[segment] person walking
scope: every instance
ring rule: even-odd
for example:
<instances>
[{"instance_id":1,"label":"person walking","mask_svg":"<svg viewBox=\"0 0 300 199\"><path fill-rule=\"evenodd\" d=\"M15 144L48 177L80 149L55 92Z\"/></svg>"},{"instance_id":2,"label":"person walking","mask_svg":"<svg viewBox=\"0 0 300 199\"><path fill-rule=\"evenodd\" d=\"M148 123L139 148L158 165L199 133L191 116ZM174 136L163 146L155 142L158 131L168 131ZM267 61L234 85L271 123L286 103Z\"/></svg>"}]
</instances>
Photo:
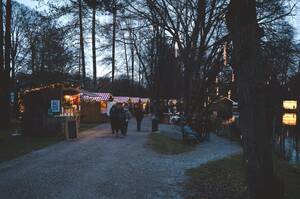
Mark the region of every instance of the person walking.
<instances>
[{"instance_id":1,"label":"person walking","mask_svg":"<svg viewBox=\"0 0 300 199\"><path fill-rule=\"evenodd\" d=\"M127 133L128 117L127 114L123 106L119 103L118 105L117 103L117 126L118 130L120 130L122 136L121 137L122 139L124 135L125 137Z\"/></svg>"},{"instance_id":2,"label":"person walking","mask_svg":"<svg viewBox=\"0 0 300 199\"><path fill-rule=\"evenodd\" d=\"M141 130L141 123L143 119L144 115L143 108L142 109L142 105L139 101L139 104L136 106L135 111L135 116L137 123L137 131L140 132Z\"/></svg>"},{"instance_id":3,"label":"person walking","mask_svg":"<svg viewBox=\"0 0 300 199\"><path fill-rule=\"evenodd\" d=\"M124 110L122 106L122 104L118 103L116 105L115 120L115 124L114 122L115 126L116 136L117 138L121 137L119 135L119 130L122 135L123 133L123 129L122 131L124 124L125 118L124 114Z\"/></svg>"},{"instance_id":4,"label":"person walking","mask_svg":"<svg viewBox=\"0 0 300 199\"><path fill-rule=\"evenodd\" d=\"M126 103L124 106L125 121L124 128L124 135L127 135L128 125L129 121L131 117L131 113L130 113L128 104Z\"/></svg>"},{"instance_id":5,"label":"person walking","mask_svg":"<svg viewBox=\"0 0 300 199\"><path fill-rule=\"evenodd\" d=\"M118 133L117 124L118 115L117 114L117 109L116 105L114 105L110 108L109 115L110 122L111 124L112 134L117 133Z\"/></svg>"}]
</instances>

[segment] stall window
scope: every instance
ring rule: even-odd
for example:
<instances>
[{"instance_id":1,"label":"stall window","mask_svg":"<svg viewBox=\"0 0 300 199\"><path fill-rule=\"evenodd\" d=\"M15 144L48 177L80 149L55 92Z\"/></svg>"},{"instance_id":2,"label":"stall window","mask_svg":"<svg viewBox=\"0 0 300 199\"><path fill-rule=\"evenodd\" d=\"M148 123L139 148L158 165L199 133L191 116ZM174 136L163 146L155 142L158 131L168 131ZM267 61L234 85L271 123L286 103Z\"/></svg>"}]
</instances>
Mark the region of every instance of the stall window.
<instances>
[{"instance_id":1,"label":"stall window","mask_svg":"<svg viewBox=\"0 0 300 199\"><path fill-rule=\"evenodd\" d=\"M107 108L107 102L105 101L100 101L100 112L104 114L105 112L106 114Z\"/></svg>"}]
</instances>

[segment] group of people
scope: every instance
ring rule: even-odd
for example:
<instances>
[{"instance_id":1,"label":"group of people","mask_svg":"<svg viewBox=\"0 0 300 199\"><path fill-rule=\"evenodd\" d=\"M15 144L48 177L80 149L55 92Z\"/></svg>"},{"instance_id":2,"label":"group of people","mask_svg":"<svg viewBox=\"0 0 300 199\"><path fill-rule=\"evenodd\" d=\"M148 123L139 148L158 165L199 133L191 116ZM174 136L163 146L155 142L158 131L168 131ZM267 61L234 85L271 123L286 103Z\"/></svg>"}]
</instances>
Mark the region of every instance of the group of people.
<instances>
[{"instance_id":1,"label":"group of people","mask_svg":"<svg viewBox=\"0 0 300 199\"><path fill-rule=\"evenodd\" d=\"M129 121L130 120L132 115L136 118L137 124L137 132L141 131L141 123L143 119L144 115L144 113L142 105L140 104L135 105L133 108L129 107L127 103L124 104L118 103L113 105L112 106L109 111L109 115L111 126L112 132L116 137L120 137L119 133L120 133L122 137L127 136L128 125Z\"/></svg>"}]
</instances>

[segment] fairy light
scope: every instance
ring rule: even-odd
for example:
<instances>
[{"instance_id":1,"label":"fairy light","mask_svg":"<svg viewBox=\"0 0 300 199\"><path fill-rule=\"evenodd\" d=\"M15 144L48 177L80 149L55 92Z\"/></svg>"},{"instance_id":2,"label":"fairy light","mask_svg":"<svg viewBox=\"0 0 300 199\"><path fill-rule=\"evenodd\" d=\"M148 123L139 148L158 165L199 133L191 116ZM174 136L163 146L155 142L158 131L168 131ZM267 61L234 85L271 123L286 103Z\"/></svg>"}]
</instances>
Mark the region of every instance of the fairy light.
<instances>
[{"instance_id":1,"label":"fairy light","mask_svg":"<svg viewBox=\"0 0 300 199\"><path fill-rule=\"evenodd\" d=\"M25 91L22 93L26 94L31 92L43 90L43 89L54 88L66 86L66 84L60 83L56 83L52 84L44 86L41 85L40 87L23 90ZM70 84L70 87L75 87L74 85L75 84ZM77 87L75 88L79 89L81 87Z\"/></svg>"}]
</instances>

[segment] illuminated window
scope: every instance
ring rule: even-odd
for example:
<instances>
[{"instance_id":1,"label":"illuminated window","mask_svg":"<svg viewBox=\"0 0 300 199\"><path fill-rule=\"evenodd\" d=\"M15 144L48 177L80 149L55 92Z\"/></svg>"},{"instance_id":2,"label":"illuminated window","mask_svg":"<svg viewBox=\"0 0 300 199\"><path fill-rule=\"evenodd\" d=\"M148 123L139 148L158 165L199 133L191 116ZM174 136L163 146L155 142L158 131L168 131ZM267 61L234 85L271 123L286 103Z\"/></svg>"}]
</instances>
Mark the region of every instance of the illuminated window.
<instances>
[{"instance_id":1,"label":"illuminated window","mask_svg":"<svg viewBox=\"0 0 300 199\"><path fill-rule=\"evenodd\" d=\"M297 122L297 115L294 113L285 113L282 118L282 122L284 125L295 126Z\"/></svg>"},{"instance_id":2,"label":"illuminated window","mask_svg":"<svg viewBox=\"0 0 300 199\"><path fill-rule=\"evenodd\" d=\"M297 108L297 101L290 100L286 100L284 101L283 102L283 108L285 109L292 110L296 110Z\"/></svg>"},{"instance_id":3,"label":"illuminated window","mask_svg":"<svg viewBox=\"0 0 300 199\"><path fill-rule=\"evenodd\" d=\"M100 101L100 112L102 113L106 113L107 109L107 102L103 101Z\"/></svg>"}]
</instances>

